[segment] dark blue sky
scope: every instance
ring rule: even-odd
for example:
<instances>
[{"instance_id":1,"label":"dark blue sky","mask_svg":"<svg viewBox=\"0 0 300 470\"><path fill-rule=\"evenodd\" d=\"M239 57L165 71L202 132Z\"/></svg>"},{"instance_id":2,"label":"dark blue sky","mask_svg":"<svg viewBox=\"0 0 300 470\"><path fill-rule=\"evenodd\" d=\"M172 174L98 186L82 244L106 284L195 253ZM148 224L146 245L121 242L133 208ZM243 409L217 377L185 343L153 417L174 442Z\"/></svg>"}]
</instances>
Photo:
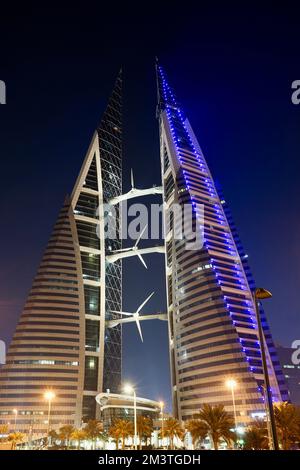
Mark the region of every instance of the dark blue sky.
<instances>
[{"instance_id":1,"label":"dark blue sky","mask_svg":"<svg viewBox=\"0 0 300 470\"><path fill-rule=\"evenodd\" d=\"M300 78L298 11L271 7L242 8L211 6L193 6L193 1L177 6L172 2L140 12L136 8L120 10L117 3L106 10L101 3L86 2L82 6L42 8L19 7L17 12L8 12L1 17L0 46L0 78L7 84L7 104L0 107L1 195L0 201L2 228L0 237L0 337L9 340L13 332L25 298L65 194L71 191L94 129L100 118L120 66L124 72L124 188L128 189L130 168L134 168L137 186L146 187L160 181L158 131L155 115L156 99L154 57L158 56L194 129L215 178L220 181L231 208L257 282L273 291L273 299L265 306L275 340L287 344L300 337L299 302L300 260L299 241L300 107L291 103L291 82ZM146 322L143 326L145 342L141 345L134 326L124 327L124 377L136 383L140 394L148 397L169 399L168 355L166 341L166 324ZM149 258L149 272L136 260L124 263L124 308L134 310L153 289L157 293L145 311L164 310L163 277L163 260L158 254Z\"/></svg>"}]
</instances>

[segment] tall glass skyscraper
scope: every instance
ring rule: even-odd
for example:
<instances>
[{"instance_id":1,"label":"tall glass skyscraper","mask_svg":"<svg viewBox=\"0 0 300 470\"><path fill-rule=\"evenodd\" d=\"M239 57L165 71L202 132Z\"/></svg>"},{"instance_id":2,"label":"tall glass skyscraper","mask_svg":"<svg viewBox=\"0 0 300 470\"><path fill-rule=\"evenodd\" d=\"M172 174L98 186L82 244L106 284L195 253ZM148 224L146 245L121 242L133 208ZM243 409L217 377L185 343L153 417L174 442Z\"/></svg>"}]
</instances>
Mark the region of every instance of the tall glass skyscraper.
<instances>
[{"instance_id":1,"label":"tall glass skyscraper","mask_svg":"<svg viewBox=\"0 0 300 470\"><path fill-rule=\"evenodd\" d=\"M117 80L106 110L92 140L71 196L67 198L57 220L28 297L7 355L7 363L0 370L0 423L10 423L14 429L13 408L18 410L18 430L35 434L44 433L47 428L47 411L48 405L43 396L45 390L50 389L56 394L51 409L51 426L56 427L66 424L80 425L81 421L97 416L95 396L101 391L119 392L121 377L121 325L108 329L105 322L111 318L110 310L121 311L122 262L106 263L105 255L112 250L121 248L120 236L113 240L105 237L105 223L107 216L104 212L104 204L110 199L122 194L122 154L121 91L122 83L120 74ZM119 236L120 222L118 214L114 221Z\"/></svg>"},{"instance_id":2,"label":"tall glass skyscraper","mask_svg":"<svg viewBox=\"0 0 300 470\"><path fill-rule=\"evenodd\" d=\"M244 424L252 420L254 416L265 411L263 387L263 373L252 292L254 283L247 260L247 256L241 244L227 204L220 190L216 186L197 140L189 123L177 101L162 68L157 64L158 106L161 163L165 210L166 275L169 327L169 337L173 403L176 416L184 420L192 418L202 404L224 404L228 411L233 412L233 402L230 390L226 389L226 380L232 379L236 380L235 401L238 424ZM177 239L174 235L174 217L168 225L167 215L173 203L192 206L193 212L191 228L203 232L203 247L195 250L186 249L186 239ZM264 312L260 305L266 344L267 358L274 401L288 400L288 393ZM197 215L198 205L204 205L204 219L202 224Z\"/></svg>"}]
</instances>

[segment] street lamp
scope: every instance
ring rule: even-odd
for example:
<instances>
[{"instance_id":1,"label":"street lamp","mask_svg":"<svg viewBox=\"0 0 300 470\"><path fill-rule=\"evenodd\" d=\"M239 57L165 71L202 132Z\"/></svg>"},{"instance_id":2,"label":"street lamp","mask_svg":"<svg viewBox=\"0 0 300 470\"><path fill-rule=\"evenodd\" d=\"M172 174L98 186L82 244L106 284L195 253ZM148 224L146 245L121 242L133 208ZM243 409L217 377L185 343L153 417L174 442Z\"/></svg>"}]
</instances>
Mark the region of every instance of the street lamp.
<instances>
[{"instance_id":1,"label":"street lamp","mask_svg":"<svg viewBox=\"0 0 300 470\"><path fill-rule=\"evenodd\" d=\"M253 292L253 297L255 308L256 317L258 330L260 347L262 360L263 371L266 394L267 404L267 408L269 416L270 424L270 434L269 438L271 446L275 450L279 450L278 440L275 419L270 383L268 370L266 358L265 345L265 338L262 326L260 313L259 310L258 300L260 300L273 297L272 296L271 292L263 288L256 288Z\"/></svg>"},{"instance_id":2,"label":"street lamp","mask_svg":"<svg viewBox=\"0 0 300 470\"><path fill-rule=\"evenodd\" d=\"M49 444L49 439L50 425L51 407L52 400L55 399L55 395L56 396L54 392L50 390L46 390L44 394L44 398L47 402L48 400L48 415L47 428L48 442L48 446Z\"/></svg>"},{"instance_id":3,"label":"street lamp","mask_svg":"<svg viewBox=\"0 0 300 470\"><path fill-rule=\"evenodd\" d=\"M234 391L237 386L237 382L233 379L231 378L226 381L226 386L231 390L233 406L234 418L235 426L235 430L237 433L237 419L235 401L235 396Z\"/></svg>"},{"instance_id":4,"label":"street lamp","mask_svg":"<svg viewBox=\"0 0 300 470\"><path fill-rule=\"evenodd\" d=\"M16 433L17 421L18 411L17 409L13 409L13 414L15 415L14 426L14 430Z\"/></svg>"},{"instance_id":5,"label":"street lamp","mask_svg":"<svg viewBox=\"0 0 300 470\"><path fill-rule=\"evenodd\" d=\"M163 417L164 402L162 401L159 402L161 414L161 432L162 446L163 448L164 432L164 415Z\"/></svg>"},{"instance_id":6,"label":"street lamp","mask_svg":"<svg viewBox=\"0 0 300 470\"><path fill-rule=\"evenodd\" d=\"M130 384L126 384L124 388L124 392L128 394L133 394L134 404L134 447L136 451L137 449L137 413L136 394L135 390Z\"/></svg>"}]
</instances>

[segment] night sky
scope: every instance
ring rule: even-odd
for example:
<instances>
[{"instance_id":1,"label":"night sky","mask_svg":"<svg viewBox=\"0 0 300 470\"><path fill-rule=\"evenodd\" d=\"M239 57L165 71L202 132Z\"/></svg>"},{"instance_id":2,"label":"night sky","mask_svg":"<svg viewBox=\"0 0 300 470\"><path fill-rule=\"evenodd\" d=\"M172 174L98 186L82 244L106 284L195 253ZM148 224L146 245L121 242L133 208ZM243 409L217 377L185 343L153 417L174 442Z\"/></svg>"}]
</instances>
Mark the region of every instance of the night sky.
<instances>
[{"instance_id":1,"label":"night sky","mask_svg":"<svg viewBox=\"0 0 300 470\"><path fill-rule=\"evenodd\" d=\"M80 6L54 8L19 6L15 12L1 14L0 45L0 77L7 85L7 104L0 107L1 198L0 291L0 338L10 341L25 299L65 195L71 191L95 128L100 119L119 69L124 69L124 190L129 190L130 168L134 168L136 185L144 188L160 182L158 124L155 115L156 108L155 55L159 58L195 131L214 177L220 182L229 203L257 283L271 290L274 296L265 306L275 341L288 345L300 336L299 304L300 258L299 241L300 107L291 103L291 82L300 78L299 41L299 13L294 9L218 7L218 4L194 7L193 2L181 2L176 8L173 1L158 7L141 5L141 12L126 5L122 11L115 2L110 11L100 3L85 2ZM166 323L147 322L143 324L144 344L140 342L135 325L124 327L123 377L136 384L138 395L169 401L169 373ZM124 262L124 309L131 311L137 307L151 291L156 293L143 312L165 311L163 260L161 254L147 257L149 271L136 259Z\"/></svg>"}]
</instances>

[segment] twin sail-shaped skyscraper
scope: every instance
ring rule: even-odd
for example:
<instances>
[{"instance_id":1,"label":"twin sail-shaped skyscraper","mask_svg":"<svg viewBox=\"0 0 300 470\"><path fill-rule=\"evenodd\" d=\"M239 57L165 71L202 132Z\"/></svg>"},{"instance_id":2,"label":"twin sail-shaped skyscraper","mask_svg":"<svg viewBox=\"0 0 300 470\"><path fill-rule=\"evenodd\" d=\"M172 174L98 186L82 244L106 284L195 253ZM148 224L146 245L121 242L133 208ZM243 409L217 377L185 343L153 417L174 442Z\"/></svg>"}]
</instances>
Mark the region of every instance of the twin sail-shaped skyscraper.
<instances>
[{"instance_id":1,"label":"twin sail-shaped skyscraper","mask_svg":"<svg viewBox=\"0 0 300 470\"><path fill-rule=\"evenodd\" d=\"M104 236L104 204L110 199L122 194L122 139L121 104L122 78L120 74L117 80L104 115L93 137L71 196L67 198L56 222L8 351L7 360L0 373L0 422L14 424L13 409L18 409L18 430L31 431L35 436L46 432L48 404L43 395L48 388L56 394L51 407L51 427L57 427L67 424L81 425L82 421L96 417L96 396L99 391L109 389L113 392L119 391L121 380L121 325L110 329L106 328L106 319L117 316L111 310L121 311L122 307L122 272L121 261L106 264L105 255L112 250L121 248L120 236L112 240ZM117 236L121 226L118 215L115 220Z\"/></svg>"},{"instance_id":2,"label":"twin sail-shaped skyscraper","mask_svg":"<svg viewBox=\"0 0 300 470\"><path fill-rule=\"evenodd\" d=\"M121 97L122 79L120 73L100 124L93 137L71 197L66 199L53 230L27 299L8 352L6 364L0 369L0 423L14 423L13 409L18 411L18 430L43 434L47 428L47 414L48 404L43 395L46 389L55 391L51 414L51 427L58 427L67 424L79 425L90 418L99 417L99 410L95 398L98 393L109 390L113 393L121 392L122 338L121 325L117 322L113 328L108 327L122 309L122 259L111 260L110 254L121 249L121 221L117 206L114 220L116 237L112 238L105 236L105 204L122 195L122 142ZM191 250L187 249L186 240L174 237L174 225L166 223L165 244L168 334L174 415L183 420L191 418L203 403L222 404L232 413L232 399L224 383L229 376L237 381L236 412L239 424L245 424L264 411L263 375L259 342L252 295L254 284L247 261L225 200L216 186L192 129L176 100L161 67L157 64L158 106L164 209L165 218L174 203L180 206L189 205L192 209L192 226L203 234L204 246ZM273 399L277 401L288 401L288 394L264 313L260 306L263 324ZM202 227L196 209L200 205L205 208Z\"/></svg>"},{"instance_id":3,"label":"twin sail-shaped skyscraper","mask_svg":"<svg viewBox=\"0 0 300 470\"><path fill-rule=\"evenodd\" d=\"M202 403L216 404L223 403L230 412L233 406L230 391L226 389L226 380L233 378L237 384L235 404L238 424L247 423L264 412L264 398L263 388L264 380L253 297L254 282L247 261L247 256L242 247L227 204L214 182L197 140L188 121L178 104L161 67L157 64L161 166L166 209L174 203L191 205L194 209L193 226L203 233L203 248L196 250L186 250L186 240L175 239L172 224L164 223L171 230L165 234L166 254L166 270L170 356L174 413L179 418L184 420L194 417ZM260 308L264 331L273 399L277 401L288 401L288 393L267 322L262 307ZM204 218L198 221L197 208L200 204L204 209Z\"/></svg>"}]
</instances>

